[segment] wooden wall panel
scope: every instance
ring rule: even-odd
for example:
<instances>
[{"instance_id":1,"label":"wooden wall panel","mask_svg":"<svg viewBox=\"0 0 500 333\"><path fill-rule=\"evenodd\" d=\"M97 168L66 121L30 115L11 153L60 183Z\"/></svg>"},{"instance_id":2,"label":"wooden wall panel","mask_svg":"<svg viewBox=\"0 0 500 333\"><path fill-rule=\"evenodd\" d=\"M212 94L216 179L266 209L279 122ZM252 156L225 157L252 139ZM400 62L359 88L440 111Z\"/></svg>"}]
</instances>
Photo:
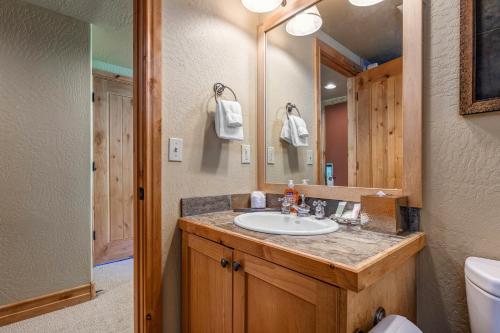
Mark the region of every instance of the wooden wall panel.
<instances>
[{"instance_id":1,"label":"wooden wall panel","mask_svg":"<svg viewBox=\"0 0 500 333\"><path fill-rule=\"evenodd\" d=\"M124 239L133 239L134 202L134 181L133 183L134 162L133 158L134 154L133 125L134 127L133 108L133 99L128 97L123 97L123 125L122 136L123 164L122 168L123 176L123 219Z\"/></svg>"},{"instance_id":2,"label":"wooden wall panel","mask_svg":"<svg viewBox=\"0 0 500 333\"><path fill-rule=\"evenodd\" d=\"M356 162L357 184L354 186L361 187L365 187L370 188L372 183L371 164L371 127L371 94L370 85L363 82L363 80L357 80L356 89L356 97L357 129L356 133L357 139L357 164Z\"/></svg>"},{"instance_id":3,"label":"wooden wall panel","mask_svg":"<svg viewBox=\"0 0 500 333\"><path fill-rule=\"evenodd\" d=\"M110 228L110 240L113 241L123 239L123 177L122 134L122 123L123 119L122 114L122 96L114 94L109 94L109 136L110 140L109 163L109 169L110 177L109 181L110 193L110 218L109 222Z\"/></svg>"}]
</instances>

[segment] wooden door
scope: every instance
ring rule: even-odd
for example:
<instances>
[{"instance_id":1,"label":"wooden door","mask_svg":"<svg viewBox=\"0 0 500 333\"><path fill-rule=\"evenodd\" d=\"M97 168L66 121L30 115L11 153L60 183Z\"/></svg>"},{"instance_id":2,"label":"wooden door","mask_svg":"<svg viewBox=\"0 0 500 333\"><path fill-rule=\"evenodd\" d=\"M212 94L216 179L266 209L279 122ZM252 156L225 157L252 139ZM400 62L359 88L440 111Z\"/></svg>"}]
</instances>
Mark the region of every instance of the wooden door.
<instances>
[{"instance_id":1,"label":"wooden door","mask_svg":"<svg viewBox=\"0 0 500 333\"><path fill-rule=\"evenodd\" d=\"M349 185L358 187L379 188L388 188L393 189L402 188L403 152L402 68L402 59L398 58L357 75L355 79L355 108L351 108L349 117L356 120L356 134L355 141L350 140L350 152L356 152L356 161L350 160L349 169Z\"/></svg>"},{"instance_id":2,"label":"wooden door","mask_svg":"<svg viewBox=\"0 0 500 333\"><path fill-rule=\"evenodd\" d=\"M93 120L93 135L94 175L93 179L94 207L94 247L94 265L126 258L133 255L133 226L134 216L133 212L134 186L134 138L133 89L131 81L98 75L94 75Z\"/></svg>"},{"instance_id":3,"label":"wooden door","mask_svg":"<svg viewBox=\"0 0 500 333\"><path fill-rule=\"evenodd\" d=\"M182 324L184 333L232 333L232 274L231 267L233 250L191 234L183 233L182 258Z\"/></svg>"},{"instance_id":4,"label":"wooden door","mask_svg":"<svg viewBox=\"0 0 500 333\"><path fill-rule=\"evenodd\" d=\"M285 268L235 250L234 255L234 262L241 265L239 269L233 272L233 288L234 296L233 300L234 328L234 333L315 333L333 333L339 331L339 288L330 285Z\"/></svg>"}]
</instances>

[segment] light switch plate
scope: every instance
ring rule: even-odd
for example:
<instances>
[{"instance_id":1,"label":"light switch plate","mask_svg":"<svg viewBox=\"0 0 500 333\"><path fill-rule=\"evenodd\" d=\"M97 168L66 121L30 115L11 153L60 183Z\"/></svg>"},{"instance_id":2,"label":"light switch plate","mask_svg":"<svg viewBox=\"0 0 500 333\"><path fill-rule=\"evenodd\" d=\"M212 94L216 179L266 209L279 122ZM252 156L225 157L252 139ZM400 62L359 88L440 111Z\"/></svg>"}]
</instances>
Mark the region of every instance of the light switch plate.
<instances>
[{"instance_id":1,"label":"light switch plate","mask_svg":"<svg viewBox=\"0 0 500 333\"><path fill-rule=\"evenodd\" d=\"M243 144L241 147L241 163L244 164L250 164L251 156L251 147L252 146Z\"/></svg>"},{"instance_id":2,"label":"light switch plate","mask_svg":"<svg viewBox=\"0 0 500 333\"><path fill-rule=\"evenodd\" d=\"M183 153L183 139L177 138L170 138L169 141L169 161L177 162L181 162L182 161Z\"/></svg>"},{"instance_id":3,"label":"light switch plate","mask_svg":"<svg viewBox=\"0 0 500 333\"><path fill-rule=\"evenodd\" d=\"M311 150L307 150L307 164L309 165L313 165L314 161L313 151Z\"/></svg>"},{"instance_id":4,"label":"light switch plate","mask_svg":"<svg viewBox=\"0 0 500 333\"><path fill-rule=\"evenodd\" d=\"M267 163L270 164L275 164L275 152L274 147L270 146L267 149Z\"/></svg>"}]
</instances>

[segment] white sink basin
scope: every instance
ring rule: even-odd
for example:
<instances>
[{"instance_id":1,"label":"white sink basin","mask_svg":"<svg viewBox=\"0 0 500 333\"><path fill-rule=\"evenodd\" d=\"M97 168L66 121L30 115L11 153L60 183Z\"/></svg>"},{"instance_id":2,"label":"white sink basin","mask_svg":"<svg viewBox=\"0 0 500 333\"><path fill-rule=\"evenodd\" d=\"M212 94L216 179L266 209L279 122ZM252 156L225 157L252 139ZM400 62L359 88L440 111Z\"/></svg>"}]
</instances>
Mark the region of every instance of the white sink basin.
<instances>
[{"instance_id":1,"label":"white sink basin","mask_svg":"<svg viewBox=\"0 0 500 333\"><path fill-rule=\"evenodd\" d=\"M240 227L250 230L255 231L272 234L289 235L318 235L330 233L337 231L339 227L337 223L329 219L318 220L313 217L299 217L291 215L285 215L273 212L257 212L255 213L242 214L236 217L234 223Z\"/></svg>"}]
</instances>

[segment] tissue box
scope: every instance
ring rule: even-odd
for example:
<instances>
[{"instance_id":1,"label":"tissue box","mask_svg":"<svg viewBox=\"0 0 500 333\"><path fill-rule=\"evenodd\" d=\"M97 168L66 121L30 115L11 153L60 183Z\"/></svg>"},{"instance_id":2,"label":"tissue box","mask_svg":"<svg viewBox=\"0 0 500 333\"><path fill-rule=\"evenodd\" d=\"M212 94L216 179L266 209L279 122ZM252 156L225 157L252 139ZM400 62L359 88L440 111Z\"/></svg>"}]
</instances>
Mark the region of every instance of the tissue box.
<instances>
[{"instance_id":1,"label":"tissue box","mask_svg":"<svg viewBox=\"0 0 500 333\"><path fill-rule=\"evenodd\" d=\"M407 196L386 196L368 195L361 197L361 203L362 207L361 216L361 224L363 229L392 234L398 234L407 230L407 225L406 220L401 212L400 206L407 206L408 200Z\"/></svg>"}]
</instances>

